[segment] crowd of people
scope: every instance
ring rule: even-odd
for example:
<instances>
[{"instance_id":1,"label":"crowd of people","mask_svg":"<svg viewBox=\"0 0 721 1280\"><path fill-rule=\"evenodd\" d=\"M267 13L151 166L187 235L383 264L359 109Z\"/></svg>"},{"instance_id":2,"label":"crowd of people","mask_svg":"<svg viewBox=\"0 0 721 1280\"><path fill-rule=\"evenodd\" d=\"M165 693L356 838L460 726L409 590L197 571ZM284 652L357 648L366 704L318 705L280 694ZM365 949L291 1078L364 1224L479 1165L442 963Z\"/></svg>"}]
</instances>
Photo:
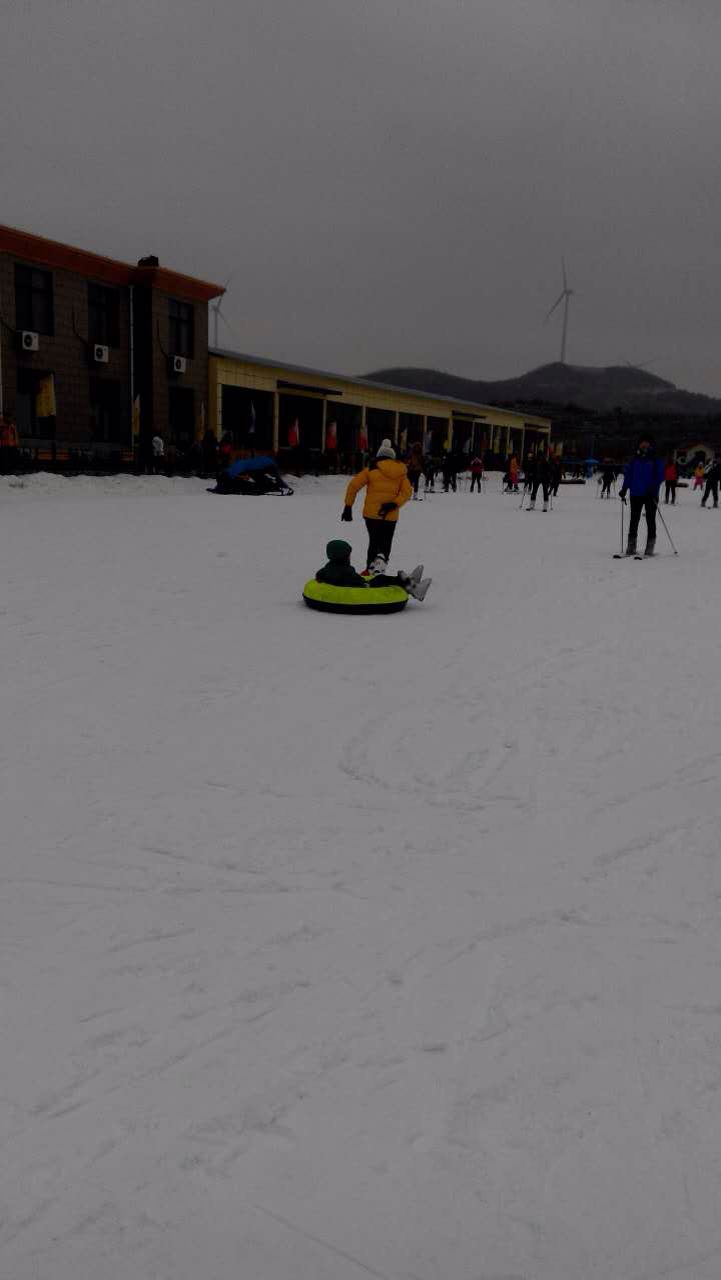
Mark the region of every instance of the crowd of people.
<instances>
[{"instance_id":1,"label":"crowd of people","mask_svg":"<svg viewBox=\"0 0 721 1280\"><path fill-rule=\"evenodd\" d=\"M420 444L413 444L403 460L398 460L391 440L385 439L375 455L348 483L341 517L342 521L351 521L355 498L363 488L366 492L363 514L368 534L366 573L382 574L387 566L401 508L409 501L419 498L420 478L425 477L426 492L433 489L437 467L425 458ZM651 435L641 435L635 453L625 467L606 459L601 465L598 480L601 498L611 498L619 475L624 476L618 496L630 509L627 540L624 545L622 524L622 555L636 556L641 517L645 516L647 535L644 556L654 556L656 540L656 519L663 485L665 504L675 504L681 470L675 456L659 457ZM543 498L543 510L547 511L564 477L564 466L561 459L540 443L522 464L515 453L509 457L503 479L503 493L522 494L521 505L533 511L540 491ZM448 454L441 467L444 490L456 489L459 469L470 472L471 491L482 492L485 460L478 454L462 456L462 469L457 455ZM706 507L709 497L718 508L721 483L721 457L714 457L712 461L693 463L694 489L698 479L705 485L700 506Z\"/></svg>"},{"instance_id":2,"label":"crowd of people","mask_svg":"<svg viewBox=\"0 0 721 1280\"><path fill-rule=\"evenodd\" d=\"M402 468L408 487L407 500L419 500L429 493L458 491L460 477L470 477L470 490L480 495L486 487L488 471L501 469L503 492L528 498L528 510L534 510L540 493L544 512L558 493L561 482L584 482L596 475L599 497L606 500L627 495L628 486L618 487L624 467L614 459L563 459L540 442L523 457L514 452L503 462L494 454L454 447L425 449L419 440L402 450L400 460L386 454L385 459ZM210 428L202 437L182 446L157 434L141 438L135 464L143 473L193 475L216 479L223 476L237 458L252 455L253 450L240 449L232 433L226 431L219 441ZM721 453L710 458L700 452L681 467L674 452L659 460L651 437L644 437L654 457L654 477L660 479L655 501L675 505L679 486L690 482L693 492L700 494L700 506L718 508L721 485ZM39 469L45 464L21 443L15 422L7 415L0 414L0 474ZM66 459L65 470L74 471L121 469L119 452L114 468L107 454L95 457L77 450ZM299 459L290 458L277 460L281 470L340 470L341 458L305 457L305 467L295 467ZM382 449L393 446L385 440L375 458L368 451L343 460L344 468L360 474L384 460ZM388 532L376 536L375 551L390 550Z\"/></svg>"}]
</instances>

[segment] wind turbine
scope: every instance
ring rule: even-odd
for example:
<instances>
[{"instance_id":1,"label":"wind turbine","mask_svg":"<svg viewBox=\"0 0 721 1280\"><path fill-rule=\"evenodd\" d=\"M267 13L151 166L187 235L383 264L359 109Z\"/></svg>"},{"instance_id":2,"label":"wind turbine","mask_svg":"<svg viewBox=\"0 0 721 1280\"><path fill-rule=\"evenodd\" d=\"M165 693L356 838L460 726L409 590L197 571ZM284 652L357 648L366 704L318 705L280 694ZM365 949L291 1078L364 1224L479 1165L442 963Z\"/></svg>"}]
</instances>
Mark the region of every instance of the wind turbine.
<instances>
[{"instance_id":1,"label":"wind turbine","mask_svg":"<svg viewBox=\"0 0 721 1280\"><path fill-rule=\"evenodd\" d=\"M218 350L218 322L221 318L226 325L230 330L230 326L221 308L223 299L233 277L234 272L226 281L221 296L212 303L210 309L213 314L213 320L214 324L213 331L213 347Z\"/></svg>"},{"instance_id":2,"label":"wind turbine","mask_svg":"<svg viewBox=\"0 0 721 1280\"><path fill-rule=\"evenodd\" d=\"M566 364L566 351L568 320L569 302L570 297L576 292L568 287L565 263L565 258L562 257L562 267L563 289L560 295L547 314L545 323L559 306L562 302L564 305L563 324L561 345L560 362Z\"/></svg>"}]
</instances>

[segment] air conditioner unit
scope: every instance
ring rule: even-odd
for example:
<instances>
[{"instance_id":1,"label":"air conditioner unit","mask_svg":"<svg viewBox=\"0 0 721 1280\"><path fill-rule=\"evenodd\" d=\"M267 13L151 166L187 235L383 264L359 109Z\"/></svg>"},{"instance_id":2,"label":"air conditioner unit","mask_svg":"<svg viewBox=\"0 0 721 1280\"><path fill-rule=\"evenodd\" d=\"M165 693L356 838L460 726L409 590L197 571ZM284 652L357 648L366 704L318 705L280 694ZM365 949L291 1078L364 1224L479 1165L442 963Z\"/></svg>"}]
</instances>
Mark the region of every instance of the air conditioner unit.
<instances>
[{"instance_id":1,"label":"air conditioner unit","mask_svg":"<svg viewBox=\"0 0 721 1280\"><path fill-rule=\"evenodd\" d=\"M107 364L109 360L109 346L98 344L93 344L93 359L95 363L103 364Z\"/></svg>"},{"instance_id":2,"label":"air conditioner unit","mask_svg":"<svg viewBox=\"0 0 721 1280\"><path fill-rule=\"evenodd\" d=\"M23 351L32 352L37 352L39 349L39 337L38 333L30 331L22 331L20 334L20 346Z\"/></svg>"},{"instance_id":3,"label":"air conditioner unit","mask_svg":"<svg viewBox=\"0 0 721 1280\"><path fill-rule=\"evenodd\" d=\"M186 372L187 362L186 357L176 355L172 357L172 369L174 374L183 374Z\"/></svg>"}]
</instances>

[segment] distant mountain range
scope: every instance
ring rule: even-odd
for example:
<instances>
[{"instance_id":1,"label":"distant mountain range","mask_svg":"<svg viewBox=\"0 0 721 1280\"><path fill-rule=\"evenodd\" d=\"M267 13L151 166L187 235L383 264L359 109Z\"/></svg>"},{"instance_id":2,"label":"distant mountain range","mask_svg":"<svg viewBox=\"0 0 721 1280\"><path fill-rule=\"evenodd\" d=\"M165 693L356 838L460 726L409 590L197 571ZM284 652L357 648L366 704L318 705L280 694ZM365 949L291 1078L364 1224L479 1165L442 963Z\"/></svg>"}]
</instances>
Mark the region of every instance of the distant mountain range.
<instances>
[{"instance_id":1,"label":"distant mountain range","mask_svg":"<svg viewBox=\"0 0 721 1280\"><path fill-rule=\"evenodd\" d=\"M497 381L473 380L434 369L397 367L381 369L363 376L371 380L476 402L531 409L539 413L554 406L573 406L599 413L609 413L618 408L634 414L673 415L680 417L721 415L721 399L681 390L672 383L644 370L628 366L589 367L568 365L557 362L542 366L516 378Z\"/></svg>"}]
</instances>

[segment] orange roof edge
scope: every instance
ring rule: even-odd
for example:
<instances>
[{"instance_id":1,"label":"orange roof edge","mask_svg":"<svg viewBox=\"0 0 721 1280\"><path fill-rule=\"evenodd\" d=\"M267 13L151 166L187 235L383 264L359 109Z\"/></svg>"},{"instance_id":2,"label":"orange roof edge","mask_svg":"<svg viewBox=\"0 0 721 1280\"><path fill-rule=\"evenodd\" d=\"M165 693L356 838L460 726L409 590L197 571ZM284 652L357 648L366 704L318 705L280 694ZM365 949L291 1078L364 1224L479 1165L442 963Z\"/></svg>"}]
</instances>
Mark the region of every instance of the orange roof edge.
<instances>
[{"instance_id":1,"label":"orange roof edge","mask_svg":"<svg viewBox=\"0 0 721 1280\"><path fill-rule=\"evenodd\" d=\"M208 301L225 293L224 287L162 267L138 267L11 227L0 224L0 253L7 253L24 260L52 268L64 270L117 285L144 283L164 292L179 293L198 301Z\"/></svg>"}]
</instances>

